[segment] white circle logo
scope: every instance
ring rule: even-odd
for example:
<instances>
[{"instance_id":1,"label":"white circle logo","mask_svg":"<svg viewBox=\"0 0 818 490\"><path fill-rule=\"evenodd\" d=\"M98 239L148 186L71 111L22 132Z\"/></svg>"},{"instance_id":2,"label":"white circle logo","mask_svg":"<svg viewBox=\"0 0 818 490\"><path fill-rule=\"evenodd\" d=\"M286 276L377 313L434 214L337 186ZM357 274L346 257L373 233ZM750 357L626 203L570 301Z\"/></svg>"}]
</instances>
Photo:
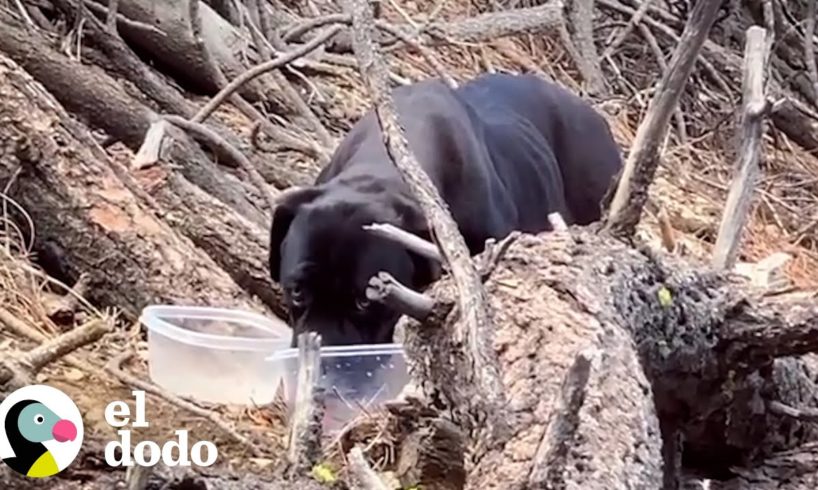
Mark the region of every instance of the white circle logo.
<instances>
[{"instance_id":1,"label":"white circle logo","mask_svg":"<svg viewBox=\"0 0 818 490\"><path fill-rule=\"evenodd\" d=\"M0 405L0 459L9 467L19 473L32 478L40 478L52 476L62 471L72 463L78 454L83 441L83 423L79 409L69 397L58 389L44 385L30 385L12 392Z\"/></svg>"}]
</instances>

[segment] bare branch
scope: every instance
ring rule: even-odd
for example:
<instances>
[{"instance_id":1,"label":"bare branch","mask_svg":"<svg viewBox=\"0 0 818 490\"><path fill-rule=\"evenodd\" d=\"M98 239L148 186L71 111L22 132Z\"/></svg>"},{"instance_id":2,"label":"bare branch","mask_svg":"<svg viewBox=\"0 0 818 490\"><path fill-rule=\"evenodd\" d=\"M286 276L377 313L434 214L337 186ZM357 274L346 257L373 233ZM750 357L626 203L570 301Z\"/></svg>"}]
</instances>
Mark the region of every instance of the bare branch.
<instances>
[{"instance_id":1,"label":"bare branch","mask_svg":"<svg viewBox=\"0 0 818 490\"><path fill-rule=\"evenodd\" d=\"M594 42L593 27L595 0L569 0L567 4L566 27L570 30L570 34L577 51L577 57L576 62L591 95L602 96L607 93L607 89L600 65L600 59Z\"/></svg>"},{"instance_id":2,"label":"bare branch","mask_svg":"<svg viewBox=\"0 0 818 490\"><path fill-rule=\"evenodd\" d=\"M739 161L727 199L723 213L713 254L712 265L719 269L731 269L735 263L744 226L749 218L749 211L759 169L759 163L761 156L761 140L764 129L764 111L768 105L765 92L768 56L765 28L758 26L752 26L747 29L745 47L743 77L743 100L744 108L741 124L741 132L738 151Z\"/></svg>"},{"instance_id":3,"label":"bare branch","mask_svg":"<svg viewBox=\"0 0 818 490\"><path fill-rule=\"evenodd\" d=\"M321 336L315 332L307 332L299 335L298 340L298 362L297 387L294 410L291 422L288 443L288 461L290 466L288 470L291 476L305 475L318 461L321 455L322 422L324 411L323 391L318 382L320 375L320 358Z\"/></svg>"},{"instance_id":4,"label":"bare branch","mask_svg":"<svg viewBox=\"0 0 818 490\"><path fill-rule=\"evenodd\" d=\"M249 159L237 149L214 131L201 124L194 123L178 116L167 115L162 117L168 122L180 128L193 134L198 139L203 140L218 153L225 156L237 164L247 173L249 178L258 189L267 203L271 211L275 210L276 203L273 195L270 191L270 187Z\"/></svg>"},{"instance_id":5,"label":"bare branch","mask_svg":"<svg viewBox=\"0 0 818 490\"><path fill-rule=\"evenodd\" d=\"M632 236L641 217L644 206L647 201L649 187L652 182L659 163L659 148L665 136L670 118L682 94L690 73L715 19L721 0L701 0L696 3L687 21L679 43L669 64L669 68L660 81L656 94L651 101L647 114L640 124L612 201L605 225L606 229L616 235L624 237Z\"/></svg>"},{"instance_id":6,"label":"bare branch","mask_svg":"<svg viewBox=\"0 0 818 490\"><path fill-rule=\"evenodd\" d=\"M818 69L816 62L814 51L814 42L813 37L815 32L816 14L816 0L807 0L807 10L805 22L804 49L805 64L808 72L813 89L814 102L818 102Z\"/></svg>"},{"instance_id":7,"label":"bare branch","mask_svg":"<svg viewBox=\"0 0 818 490\"><path fill-rule=\"evenodd\" d=\"M166 34L157 27L130 19L119 13L116 13L114 17L117 23L120 23L132 29L153 33L158 35L165 36ZM111 10L107 7L89 0L85 0L84 4L89 10L101 14L105 14L106 20L106 26L110 26ZM112 34L116 34L116 31L106 27ZM114 1L118 4L118 0Z\"/></svg>"},{"instance_id":8,"label":"bare branch","mask_svg":"<svg viewBox=\"0 0 818 490\"><path fill-rule=\"evenodd\" d=\"M649 9L654 0L644 0L640 3L639 7L631 17L626 25L611 42L600 57L604 59L615 53L618 48L632 31L635 26L640 25L642 19Z\"/></svg>"},{"instance_id":9,"label":"bare branch","mask_svg":"<svg viewBox=\"0 0 818 490\"><path fill-rule=\"evenodd\" d=\"M480 268L479 266L481 280L484 282L488 280L496 268L510 246L515 241L520 237L520 231L513 231L498 243L493 238L487 239L482 256L482 261Z\"/></svg>"},{"instance_id":10,"label":"bare branch","mask_svg":"<svg viewBox=\"0 0 818 490\"><path fill-rule=\"evenodd\" d=\"M109 321L94 320L87 324L69 331L34 349L21 358L20 362L29 367L34 374L39 371L46 365L82 347L98 340L113 328Z\"/></svg>"},{"instance_id":11,"label":"bare branch","mask_svg":"<svg viewBox=\"0 0 818 490\"><path fill-rule=\"evenodd\" d=\"M468 373L481 397L465 397L459 400L457 390L441 386L441 391L452 396L452 401L470 415L458 421L470 435L473 443L483 442L481 449L489 449L505 438L508 422L502 414L505 398L496 355L492 346L493 326L481 281L464 240L437 190L412 153L402 129L389 91L387 67L371 38L374 20L367 0L344 0L343 5L345 11L350 13L352 21L352 43L362 76L368 89L390 158L418 201L426 216L433 235L450 270L456 286L462 321L456 323L452 335L463 343L468 366L472 371ZM475 427L473 420L484 420L483 427ZM486 430L485 439L479 435L480 430Z\"/></svg>"},{"instance_id":12,"label":"bare branch","mask_svg":"<svg viewBox=\"0 0 818 490\"><path fill-rule=\"evenodd\" d=\"M398 25L392 28L402 30L407 36L426 46L432 46L457 42L472 42L476 43L494 40L504 37L529 33L533 34L545 32L563 25L563 4L561 0L554 0L547 4L534 7L487 13L460 20L433 22L421 29L422 34L415 37L416 31L411 25ZM339 23L349 24L351 20L350 16L341 14L334 14L308 20L289 28L282 38L287 42L297 39L308 31L324 25ZM343 39L334 40L337 49L344 50L350 47L344 45ZM389 47L395 39L382 43Z\"/></svg>"},{"instance_id":13,"label":"bare branch","mask_svg":"<svg viewBox=\"0 0 818 490\"><path fill-rule=\"evenodd\" d=\"M379 28L391 34L420 53L424 58L447 85L453 89L457 88L457 82L447 72L444 66L438 61L433 53L406 33L383 21L376 21L375 25Z\"/></svg>"},{"instance_id":14,"label":"bare branch","mask_svg":"<svg viewBox=\"0 0 818 490\"><path fill-rule=\"evenodd\" d=\"M109 0L108 5L108 10L106 20L106 26L109 31L113 34L117 34L117 18L118 6L119 0Z\"/></svg>"},{"instance_id":15,"label":"bare branch","mask_svg":"<svg viewBox=\"0 0 818 490\"><path fill-rule=\"evenodd\" d=\"M768 405L768 410L772 413L796 419L805 422L818 422L818 409L814 408L803 408L799 409L785 404L778 401L771 401Z\"/></svg>"},{"instance_id":16,"label":"bare branch","mask_svg":"<svg viewBox=\"0 0 818 490\"><path fill-rule=\"evenodd\" d=\"M333 26L322 33L317 35L307 43L289 52L285 53L270 61L258 65L248 70L234 79L220 90L220 92L203 107L199 110L192 120L194 122L203 122L206 118L212 114L215 109L235 92L239 88L243 85L265 73L279 68L299 58L308 54L320 46L337 33L344 28L341 26Z\"/></svg>"},{"instance_id":17,"label":"bare branch","mask_svg":"<svg viewBox=\"0 0 818 490\"><path fill-rule=\"evenodd\" d=\"M372 224L363 226L364 229L376 235L393 241L422 256L440 263L445 262L436 245L418 236L403 230L393 225L386 223L374 223Z\"/></svg>"},{"instance_id":18,"label":"bare branch","mask_svg":"<svg viewBox=\"0 0 818 490\"><path fill-rule=\"evenodd\" d=\"M382 271L370 279L366 292L367 298L371 301L376 301L384 304L395 311L420 321L424 320L433 310L435 303L434 299L415 291L400 283L388 273Z\"/></svg>"},{"instance_id":19,"label":"bare branch","mask_svg":"<svg viewBox=\"0 0 818 490\"><path fill-rule=\"evenodd\" d=\"M357 445L348 452L348 469L352 477L353 483L352 488L359 490L386 490L388 488L373 470L367 462L360 447Z\"/></svg>"},{"instance_id":20,"label":"bare branch","mask_svg":"<svg viewBox=\"0 0 818 490\"><path fill-rule=\"evenodd\" d=\"M301 115L309 122L324 147L329 148L334 147L334 140L314 112L304 100L299 92L278 68L270 72L275 82L282 91L284 95ZM251 35L262 56L263 61L270 61L272 57L271 47L266 38L255 24L251 14L252 10L258 12L259 18L263 18L261 12L267 10L260 7L257 0L252 0L243 10L246 21L250 26Z\"/></svg>"}]
</instances>

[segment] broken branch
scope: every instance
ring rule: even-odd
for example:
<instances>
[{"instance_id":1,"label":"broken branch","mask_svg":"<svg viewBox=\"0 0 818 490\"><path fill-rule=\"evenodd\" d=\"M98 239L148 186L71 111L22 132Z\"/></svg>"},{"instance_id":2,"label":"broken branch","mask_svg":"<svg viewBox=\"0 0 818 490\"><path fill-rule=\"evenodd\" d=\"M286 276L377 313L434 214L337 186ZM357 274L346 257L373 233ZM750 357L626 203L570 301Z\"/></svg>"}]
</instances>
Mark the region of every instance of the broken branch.
<instances>
[{"instance_id":1,"label":"broken branch","mask_svg":"<svg viewBox=\"0 0 818 490\"><path fill-rule=\"evenodd\" d=\"M696 60L715 19L721 0L702 0L697 2L686 23L679 43L669 64L669 68L660 81L656 94L652 99L645 117L640 124L611 203L605 226L612 234L622 237L631 237L641 217L643 209L648 197L648 191L659 163L659 148L666 134L669 121L677 105Z\"/></svg>"},{"instance_id":2,"label":"broken branch","mask_svg":"<svg viewBox=\"0 0 818 490\"><path fill-rule=\"evenodd\" d=\"M352 477L354 483L352 488L359 490L387 490L387 486L383 482L373 470L367 462L360 447L357 445L348 452L348 469Z\"/></svg>"},{"instance_id":3,"label":"broken branch","mask_svg":"<svg viewBox=\"0 0 818 490\"><path fill-rule=\"evenodd\" d=\"M742 115L738 153L739 160L736 172L727 197L713 254L712 265L719 269L731 269L735 262L744 226L749 218L749 211L761 156L761 140L764 128L764 112L768 102L765 93L768 54L765 28L758 26L751 26L746 32L745 59L743 74L743 100L744 110Z\"/></svg>"},{"instance_id":4,"label":"broken branch","mask_svg":"<svg viewBox=\"0 0 818 490\"><path fill-rule=\"evenodd\" d=\"M374 224L364 226L363 228L375 235L391 240L404 246L408 249L422 256L440 263L445 262L436 245L418 236L403 230L393 225L386 223L372 223Z\"/></svg>"},{"instance_id":5,"label":"broken branch","mask_svg":"<svg viewBox=\"0 0 818 490\"><path fill-rule=\"evenodd\" d=\"M383 271L370 278L369 285L366 290L367 300L380 302L393 310L422 322L430 314L436 303L433 299L421 293L415 291L400 283L388 273Z\"/></svg>"},{"instance_id":6,"label":"broken branch","mask_svg":"<svg viewBox=\"0 0 818 490\"><path fill-rule=\"evenodd\" d=\"M86 325L74 329L51 340L47 343L34 349L21 358L20 362L29 367L34 374L39 371L46 365L82 347L98 340L112 329L111 322L99 320L94 320Z\"/></svg>"},{"instance_id":7,"label":"broken branch","mask_svg":"<svg viewBox=\"0 0 818 490\"><path fill-rule=\"evenodd\" d=\"M324 408L323 391L318 382L320 375L320 358L321 336L315 332L307 332L298 335L298 364L297 385L295 399L295 405L289 432L288 449L289 472L292 477L305 474L317 463L321 455L321 445L322 423Z\"/></svg>"}]
</instances>

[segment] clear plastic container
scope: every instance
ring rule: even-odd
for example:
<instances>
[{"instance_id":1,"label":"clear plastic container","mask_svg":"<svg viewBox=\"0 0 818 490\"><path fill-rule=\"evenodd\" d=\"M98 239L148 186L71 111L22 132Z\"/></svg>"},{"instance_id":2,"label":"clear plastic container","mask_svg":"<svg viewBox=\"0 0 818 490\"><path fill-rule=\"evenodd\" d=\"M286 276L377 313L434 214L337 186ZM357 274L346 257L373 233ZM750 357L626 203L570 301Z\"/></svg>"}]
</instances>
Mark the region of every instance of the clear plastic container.
<instances>
[{"instance_id":1,"label":"clear plastic container","mask_svg":"<svg viewBox=\"0 0 818 490\"><path fill-rule=\"evenodd\" d=\"M282 374L271 369L265 358L280 350L289 348L292 332L286 323L277 318L271 319L251 312L213 307L155 305L144 308L140 320L148 329L149 375L155 383L174 393L213 403L264 404L273 401Z\"/></svg>"},{"instance_id":2,"label":"clear plastic container","mask_svg":"<svg viewBox=\"0 0 818 490\"><path fill-rule=\"evenodd\" d=\"M361 414L377 408L385 402L392 400L399 394L410 379L406 363L404 350L402 344L372 344L374 345L331 346L321 347L321 374L319 385L324 388L326 409L323 424L324 431L333 432L342 428L353 418ZM290 348L277 352L267 358L271 374L283 377L285 401L291 414L294 407L299 362L297 349Z\"/></svg>"}]
</instances>

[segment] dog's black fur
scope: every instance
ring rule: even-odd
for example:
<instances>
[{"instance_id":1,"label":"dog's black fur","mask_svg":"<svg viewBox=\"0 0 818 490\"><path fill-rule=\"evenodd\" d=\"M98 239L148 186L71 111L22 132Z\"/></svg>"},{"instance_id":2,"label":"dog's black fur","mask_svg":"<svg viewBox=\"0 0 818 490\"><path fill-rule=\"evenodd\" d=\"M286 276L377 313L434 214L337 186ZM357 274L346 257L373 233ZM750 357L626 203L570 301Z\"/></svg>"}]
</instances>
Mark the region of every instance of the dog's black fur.
<instances>
[{"instance_id":1,"label":"dog's black fur","mask_svg":"<svg viewBox=\"0 0 818 490\"><path fill-rule=\"evenodd\" d=\"M394 90L395 104L412 150L446 202L472 254L480 252L489 237L500 239L512 231L537 232L550 230L547 214L558 211L567 223L587 224L601 218L601 201L622 167L620 152L604 119L584 100L557 85L531 75L482 75L453 91L438 80L424 81ZM353 126L313 185L293 193L281 202L273 216L269 257L272 278L283 285L295 335L307 330L321 333L323 345L391 342L397 315L381 305L368 302L364 293L370 277L384 270L404 284L421 290L437 277L433 264L392 242L367 233L362 227L372 223L388 223L428 239L429 233L423 214L388 157L375 115L371 111Z\"/></svg>"}]
</instances>

